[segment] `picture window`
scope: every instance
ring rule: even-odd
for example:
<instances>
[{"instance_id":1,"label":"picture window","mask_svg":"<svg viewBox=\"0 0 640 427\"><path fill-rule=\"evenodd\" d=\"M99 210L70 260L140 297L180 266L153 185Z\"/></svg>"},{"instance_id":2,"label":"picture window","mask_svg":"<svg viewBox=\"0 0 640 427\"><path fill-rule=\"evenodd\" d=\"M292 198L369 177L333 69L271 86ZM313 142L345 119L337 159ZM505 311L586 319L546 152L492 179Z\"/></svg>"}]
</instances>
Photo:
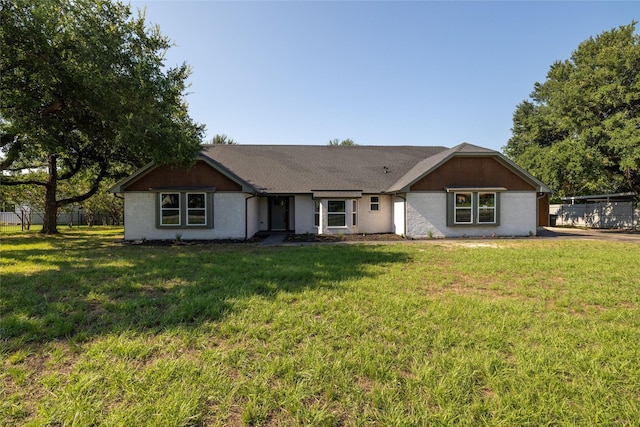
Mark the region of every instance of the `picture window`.
<instances>
[{"instance_id":1,"label":"picture window","mask_svg":"<svg viewBox=\"0 0 640 427\"><path fill-rule=\"evenodd\" d=\"M329 200L328 203L327 215L328 213L327 223L328 227L346 227L346 204L345 200Z\"/></svg>"}]
</instances>

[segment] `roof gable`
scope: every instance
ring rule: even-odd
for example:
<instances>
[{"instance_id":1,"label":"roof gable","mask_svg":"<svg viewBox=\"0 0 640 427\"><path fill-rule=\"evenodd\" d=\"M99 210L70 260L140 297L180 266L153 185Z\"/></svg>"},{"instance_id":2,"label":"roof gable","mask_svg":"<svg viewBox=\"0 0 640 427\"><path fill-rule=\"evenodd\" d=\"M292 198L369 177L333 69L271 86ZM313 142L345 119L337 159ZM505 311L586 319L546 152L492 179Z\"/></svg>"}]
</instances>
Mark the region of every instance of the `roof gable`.
<instances>
[{"instance_id":1,"label":"roof gable","mask_svg":"<svg viewBox=\"0 0 640 427\"><path fill-rule=\"evenodd\" d=\"M132 175L122 180L109 189L110 192L119 193L127 191L145 191L156 188L186 188L207 187L214 188L218 191L240 191L251 192L255 190L241 179L228 172L224 168L205 156L199 155L198 159L192 167L188 168L169 165L157 165L150 163L141 168Z\"/></svg>"},{"instance_id":2,"label":"roof gable","mask_svg":"<svg viewBox=\"0 0 640 427\"><path fill-rule=\"evenodd\" d=\"M211 187L216 188L216 191L242 191L242 186L208 165L203 161L197 161L195 165L191 168L177 167L166 165L162 165L152 169L138 179L122 187L124 191L146 191L153 188L180 188Z\"/></svg>"},{"instance_id":3,"label":"roof gable","mask_svg":"<svg viewBox=\"0 0 640 427\"><path fill-rule=\"evenodd\" d=\"M463 185L480 186L505 186L505 182L509 183L512 190L533 190L541 192L552 192L547 186L521 168L515 163L497 151L465 143L439 153L418 163L405 175L388 189L389 192L425 191L442 190L445 186L459 186ZM476 159L476 161L465 162L464 166L457 166L456 176L438 176L434 178L433 174L454 158ZM497 163L485 162L477 162L480 158L491 159ZM451 165L446 169L451 169Z\"/></svg>"},{"instance_id":4,"label":"roof gable","mask_svg":"<svg viewBox=\"0 0 640 427\"><path fill-rule=\"evenodd\" d=\"M528 182L492 157L482 156L453 156L421 179L410 185L410 191L441 191L448 187L503 187L507 190L518 191L536 191L536 187L532 183Z\"/></svg>"}]
</instances>

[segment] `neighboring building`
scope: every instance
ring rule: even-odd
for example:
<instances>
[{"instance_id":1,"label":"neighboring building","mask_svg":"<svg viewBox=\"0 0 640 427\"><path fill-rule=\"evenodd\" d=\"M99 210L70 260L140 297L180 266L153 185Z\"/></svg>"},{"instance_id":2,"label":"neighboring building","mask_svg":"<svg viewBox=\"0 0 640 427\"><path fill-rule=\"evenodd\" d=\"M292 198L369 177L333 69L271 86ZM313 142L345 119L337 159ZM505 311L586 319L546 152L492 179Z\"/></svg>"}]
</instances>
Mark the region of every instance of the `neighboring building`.
<instances>
[{"instance_id":1,"label":"neighboring building","mask_svg":"<svg viewBox=\"0 0 640 427\"><path fill-rule=\"evenodd\" d=\"M635 229L640 228L640 209L638 205L638 195L634 192L565 197L561 199L564 203L550 206L551 225L556 226L626 229Z\"/></svg>"},{"instance_id":2,"label":"neighboring building","mask_svg":"<svg viewBox=\"0 0 640 427\"><path fill-rule=\"evenodd\" d=\"M468 236L524 236L536 232L537 225L548 225L548 187L498 152L465 143L450 149L442 147L393 146L211 145L204 148L195 165L190 169L149 164L113 187L112 192L125 194L125 239L174 239L179 233L182 239L246 239L261 231L284 231L302 234L394 233L411 238Z\"/></svg>"}]
</instances>

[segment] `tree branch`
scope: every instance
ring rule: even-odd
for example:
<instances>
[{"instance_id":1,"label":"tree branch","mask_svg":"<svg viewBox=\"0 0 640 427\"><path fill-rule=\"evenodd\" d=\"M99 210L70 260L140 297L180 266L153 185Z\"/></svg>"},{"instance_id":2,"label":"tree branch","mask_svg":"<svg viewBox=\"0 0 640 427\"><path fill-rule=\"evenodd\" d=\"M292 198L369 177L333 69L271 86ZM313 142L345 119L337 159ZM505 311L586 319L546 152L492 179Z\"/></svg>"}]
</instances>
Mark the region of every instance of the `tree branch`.
<instances>
[{"instance_id":1,"label":"tree branch","mask_svg":"<svg viewBox=\"0 0 640 427\"><path fill-rule=\"evenodd\" d=\"M33 185L46 186L46 183L42 181L32 180L15 180L10 178L12 177L3 176L0 180L3 186L4 185L10 186L25 185Z\"/></svg>"},{"instance_id":2,"label":"tree branch","mask_svg":"<svg viewBox=\"0 0 640 427\"><path fill-rule=\"evenodd\" d=\"M70 170L59 176L58 180L65 180L70 178L77 174L80 170L84 162L83 163L83 159L80 155L75 165L70 161L71 160L65 159L65 163L70 167Z\"/></svg>"},{"instance_id":3,"label":"tree branch","mask_svg":"<svg viewBox=\"0 0 640 427\"><path fill-rule=\"evenodd\" d=\"M0 163L0 170L6 170L19 158L22 147L21 141L18 139L17 135L6 134L0 136L0 147L4 147L9 144L9 148L6 154L6 158L2 159Z\"/></svg>"},{"instance_id":4,"label":"tree branch","mask_svg":"<svg viewBox=\"0 0 640 427\"><path fill-rule=\"evenodd\" d=\"M95 194L99 190L100 184L107 174L108 165L105 163L100 164L100 171L98 175L94 181L91 188L85 193L80 195L59 200L56 202L58 207L61 207L73 203L79 203L89 198Z\"/></svg>"}]
</instances>

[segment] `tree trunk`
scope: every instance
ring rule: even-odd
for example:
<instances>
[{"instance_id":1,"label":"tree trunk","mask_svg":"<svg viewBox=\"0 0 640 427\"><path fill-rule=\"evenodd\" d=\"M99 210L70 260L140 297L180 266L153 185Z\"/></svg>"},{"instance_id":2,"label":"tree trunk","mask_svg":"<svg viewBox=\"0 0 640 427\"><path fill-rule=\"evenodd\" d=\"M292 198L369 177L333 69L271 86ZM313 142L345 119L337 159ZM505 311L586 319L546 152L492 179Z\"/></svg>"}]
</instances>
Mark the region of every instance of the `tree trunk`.
<instances>
[{"instance_id":1,"label":"tree trunk","mask_svg":"<svg viewBox=\"0 0 640 427\"><path fill-rule=\"evenodd\" d=\"M58 206L56 197L58 176L57 163L57 156L53 155L49 155L47 159L48 167L48 175L46 184L45 207L43 222L42 234L51 235L58 233L57 226Z\"/></svg>"}]
</instances>

